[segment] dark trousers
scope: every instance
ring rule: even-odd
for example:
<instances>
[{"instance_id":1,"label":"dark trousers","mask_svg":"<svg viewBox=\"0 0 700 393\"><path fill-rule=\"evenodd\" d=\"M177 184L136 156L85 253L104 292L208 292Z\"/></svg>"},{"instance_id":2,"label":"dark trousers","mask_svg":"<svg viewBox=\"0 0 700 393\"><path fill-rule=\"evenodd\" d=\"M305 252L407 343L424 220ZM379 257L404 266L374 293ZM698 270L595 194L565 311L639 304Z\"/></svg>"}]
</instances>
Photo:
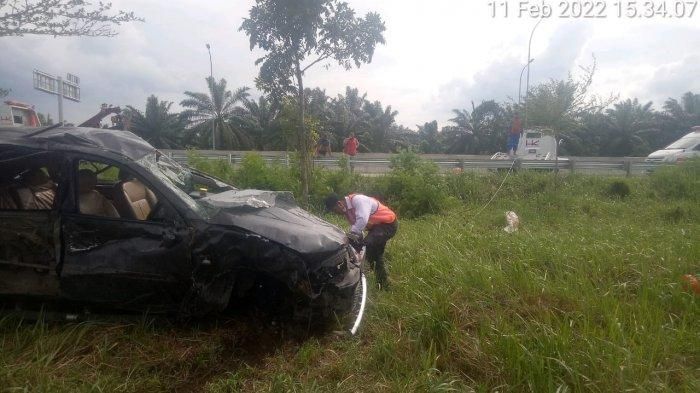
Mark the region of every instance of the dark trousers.
<instances>
[{"instance_id":1,"label":"dark trousers","mask_svg":"<svg viewBox=\"0 0 700 393\"><path fill-rule=\"evenodd\" d=\"M383 285L387 285L387 275L384 263L384 255L386 244L396 233L398 226L398 220L396 220L390 224L378 224L369 229L368 233L364 240L366 247L366 253L367 261L374 267L376 274L377 282Z\"/></svg>"}]
</instances>

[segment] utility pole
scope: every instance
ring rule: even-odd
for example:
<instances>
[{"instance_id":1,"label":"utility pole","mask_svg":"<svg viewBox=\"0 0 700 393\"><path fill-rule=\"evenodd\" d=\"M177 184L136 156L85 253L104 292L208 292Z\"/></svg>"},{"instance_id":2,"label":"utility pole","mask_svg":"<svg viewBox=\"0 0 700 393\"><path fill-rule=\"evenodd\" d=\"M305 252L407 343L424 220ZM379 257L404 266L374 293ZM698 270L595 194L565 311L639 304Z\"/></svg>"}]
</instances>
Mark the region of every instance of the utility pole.
<instances>
[{"instance_id":1,"label":"utility pole","mask_svg":"<svg viewBox=\"0 0 700 393\"><path fill-rule=\"evenodd\" d=\"M519 82L518 105L519 104L521 103L521 90L522 80L523 74L525 70L534 60L535 59L530 59L528 63L525 65L521 71Z\"/></svg>"},{"instance_id":2,"label":"utility pole","mask_svg":"<svg viewBox=\"0 0 700 393\"><path fill-rule=\"evenodd\" d=\"M527 69L526 90L525 113L525 119L524 126L526 127L528 126L527 103L527 99L529 95L530 70L530 65L533 59L531 59L531 46L534 33L536 29L543 20L541 17L537 24L533 28L530 37L528 47L528 60Z\"/></svg>"},{"instance_id":3,"label":"utility pole","mask_svg":"<svg viewBox=\"0 0 700 393\"><path fill-rule=\"evenodd\" d=\"M212 150L216 150L216 116L212 120ZM210 66L210 80L213 86L214 81L213 76L213 66L211 53L210 48L210 44L207 43L206 46L209 54ZM213 98L212 95L212 113L215 114ZM213 92L210 93L213 94Z\"/></svg>"},{"instance_id":4,"label":"utility pole","mask_svg":"<svg viewBox=\"0 0 700 393\"><path fill-rule=\"evenodd\" d=\"M58 101L59 123L60 123L62 127L64 125L63 108L63 81L61 77L57 77L57 87L58 95L57 93Z\"/></svg>"}]
</instances>

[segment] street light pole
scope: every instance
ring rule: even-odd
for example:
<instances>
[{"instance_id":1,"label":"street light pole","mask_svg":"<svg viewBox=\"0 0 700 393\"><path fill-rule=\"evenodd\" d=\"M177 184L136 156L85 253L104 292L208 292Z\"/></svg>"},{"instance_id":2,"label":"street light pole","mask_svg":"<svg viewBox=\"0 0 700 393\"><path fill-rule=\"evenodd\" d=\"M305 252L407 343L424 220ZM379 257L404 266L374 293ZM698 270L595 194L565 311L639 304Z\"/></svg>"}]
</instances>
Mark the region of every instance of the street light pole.
<instances>
[{"instance_id":1,"label":"street light pole","mask_svg":"<svg viewBox=\"0 0 700 393\"><path fill-rule=\"evenodd\" d=\"M519 87L518 102L519 106L521 102L521 90L522 80L523 74L526 68L529 67L530 63L531 63L536 59L530 59L528 63L525 65L521 71L519 82Z\"/></svg>"},{"instance_id":2,"label":"street light pole","mask_svg":"<svg viewBox=\"0 0 700 393\"><path fill-rule=\"evenodd\" d=\"M216 128L216 118L215 116L212 120L212 150L216 150L216 137L215 132ZM213 66L211 52L210 48L210 44L207 43L206 46L207 49L209 54L210 64L210 82L213 86L214 79L213 81ZM212 110L213 114L215 114L214 107L213 96L212 98ZM210 90L212 90L211 87Z\"/></svg>"},{"instance_id":3,"label":"street light pole","mask_svg":"<svg viewBox=\"0 0 700 393\"><path fill-rule=\"evenodd\" d=\"M537 24L533 28L530 37L528 47L528 63L527 68L526 91L526 100L529 95L530 68L531 60L531 46L534 33L536 29L543 20L541 17ZM524 125L527 127L528 126L527 107L527 100L525 103L525 121Z\"/></svg>"},{"instance_id":4,"label":"street light pole","mask_svg":"<svg viewBox=\"0 0 700 393\"><path fill-rule=\"evenodd\" d=\"M57 93L58 101L59 122L62 126L66 125L64 123L63 102L63 81L61 77L57 77L57 87L58 95Z\"/></svg>"}]
</instances>

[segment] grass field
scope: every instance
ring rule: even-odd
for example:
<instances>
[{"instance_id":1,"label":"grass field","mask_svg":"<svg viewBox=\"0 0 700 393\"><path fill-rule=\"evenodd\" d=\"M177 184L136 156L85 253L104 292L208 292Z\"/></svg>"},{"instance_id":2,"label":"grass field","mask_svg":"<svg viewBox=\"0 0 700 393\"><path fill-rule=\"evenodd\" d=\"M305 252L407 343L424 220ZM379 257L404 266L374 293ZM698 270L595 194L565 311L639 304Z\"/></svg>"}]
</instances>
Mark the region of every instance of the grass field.
<instances>
[{"instance_id":1,"label":"grass field","mask_svg":"<svg viewBox=\"0 0 700 393\"><path fill-rule=\"evenodd\" d=\"M389 292L371 291L366 320L358 338L339 337L331 333L301 338L269 323L221 320L186 327L148 319L135 323L85 323L81 324L22 322L11 316L0 321L0 391L58 392L81 391L155 392L160 391L249 392L300 392L577 391L611 392L630 391L700 392L700 298L682 289L681 275L700 273L700 205L697 192L700 174L693 172L679 187L675 179L651 178L626 179L629 196L610 178L570 176L555 180L550 174L514 174L488 208L480 209L502 180L502 173L485 179L467 175L451 180L466 192L453 194L448 212L401 221L399 232L387 248L392 288ZM510 235L503 231L506 210L516 211L522 220L520 231Z\"/></svg>"}]
</instances>

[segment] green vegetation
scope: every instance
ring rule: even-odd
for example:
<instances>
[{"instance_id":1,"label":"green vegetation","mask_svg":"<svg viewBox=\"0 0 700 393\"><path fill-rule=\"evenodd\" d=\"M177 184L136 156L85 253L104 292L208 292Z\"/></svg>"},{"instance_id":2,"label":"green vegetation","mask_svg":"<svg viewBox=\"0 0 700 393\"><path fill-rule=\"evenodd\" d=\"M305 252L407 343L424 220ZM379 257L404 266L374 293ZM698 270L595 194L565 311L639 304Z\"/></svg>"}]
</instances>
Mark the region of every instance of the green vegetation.
<instances>
[{"instance_id":1,"label":"green vegetation","mask_svg":"<svg viewBox=\"0 0 700 393\"><path fill-rule=\"evenodd\" d=\"M250 392L463 391L644 391L697 392L700 388L700 315L699 298L681 289L681 275L700 273L700 213L697 208L700 195L700 161L666 168L647 177L624 179L574 175L555 178L552 174L520 172L511 175L493 202L482 210L502 181L504 174L477 175L468 173L442 176L432 174L429 166L407 153L397 159L395 172L383 177L365 178L317 170L317 191L358 189L367 192L386 191L387 202L400 208L401 228L388 247L389 272L394 284L390 292L371 291L366 319L358 337L348 338L329 333L301 339L269 323L229 320L174 326L167 323L36 323L7 318L0 320L0 389L11 391L161 391ZM193 158L194 163L233 181L287 188L290 169L280 165L267 166L254 154L238 169ZM430 188L443 203L426 207L406 189L431 181ZM521 230L511 235L503 231L505 210L515 210L521 218ZM416 218L409 218L411 209L422 209Z\"/></svg>"}]
</instances>

